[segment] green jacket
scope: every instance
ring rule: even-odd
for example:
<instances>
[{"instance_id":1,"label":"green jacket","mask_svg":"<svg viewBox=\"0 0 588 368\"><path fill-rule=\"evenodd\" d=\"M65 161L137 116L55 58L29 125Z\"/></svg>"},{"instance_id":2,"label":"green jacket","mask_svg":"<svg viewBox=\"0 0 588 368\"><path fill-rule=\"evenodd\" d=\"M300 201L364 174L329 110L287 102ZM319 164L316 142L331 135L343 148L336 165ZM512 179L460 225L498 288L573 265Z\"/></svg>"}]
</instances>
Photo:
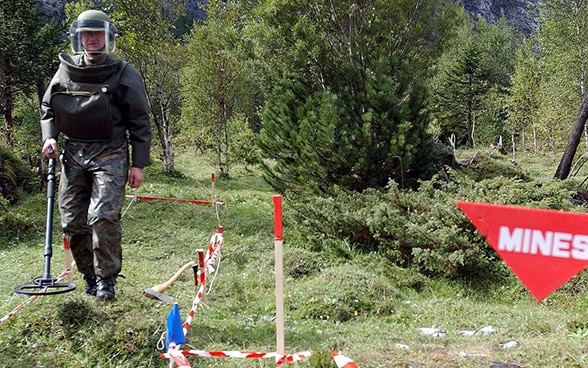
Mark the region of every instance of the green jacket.
<instances>
[{"instance_id":1,"label":"green jacket","mask_svg":"<svg viewBox=\"0 0 588 368\"><path fill-rule=\"evenodd\" d=\"M149 165L149 154L151 138L151 128L147 103L142 78L138 71L132 65L127 64L119 78L118 86L111 99L112 125L112 133L110 140L117 139L126 134L132 149L131 167L144 167ZM103 64L92 66L84 65L83 55L71 56L61 53L59 57L61 64L45 92L41 106L41 128L43 141L49 138L57 138L61 132L54 126L54 114L51 104L51 98L55 92L63 92L65 84L78 83L100 84L112 79L114 73L118 71L122 64L122 60L114 57L108 56ZM65 136L69 140L85 141L80 139ZM84 124L82 122L76 122L76 124Z\"/></svg>"}]
</instances>

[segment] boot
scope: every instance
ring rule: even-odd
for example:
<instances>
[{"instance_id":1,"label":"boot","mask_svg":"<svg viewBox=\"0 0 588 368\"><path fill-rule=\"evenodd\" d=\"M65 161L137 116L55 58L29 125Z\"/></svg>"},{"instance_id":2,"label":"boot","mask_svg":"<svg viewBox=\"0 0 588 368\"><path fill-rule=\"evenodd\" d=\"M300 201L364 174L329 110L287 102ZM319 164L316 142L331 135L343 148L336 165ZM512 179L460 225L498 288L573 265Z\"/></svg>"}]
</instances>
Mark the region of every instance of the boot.
<instances>
[{"instance_id":1,"label":"boot","mask_svg":"<svg viewBox=\"0 0 588 368\"><path fill-rule=\"evenodd\" d=\"M97 282L96 277L88 277L84 276L85 284L85 294L91 296L96 296L97 290Z\"/></svg>"},{"instance_id":2,"label":"boot","mask_svg":"<svg viewBox=\"0 0 588 368\"><path fill-rule=\"evenodd\" d=\"M97 279L96 298L103 300L111 300L115 299L115 292L114 290L115 280L109 280L98 277Z\"/></svg>"}]
</instances>

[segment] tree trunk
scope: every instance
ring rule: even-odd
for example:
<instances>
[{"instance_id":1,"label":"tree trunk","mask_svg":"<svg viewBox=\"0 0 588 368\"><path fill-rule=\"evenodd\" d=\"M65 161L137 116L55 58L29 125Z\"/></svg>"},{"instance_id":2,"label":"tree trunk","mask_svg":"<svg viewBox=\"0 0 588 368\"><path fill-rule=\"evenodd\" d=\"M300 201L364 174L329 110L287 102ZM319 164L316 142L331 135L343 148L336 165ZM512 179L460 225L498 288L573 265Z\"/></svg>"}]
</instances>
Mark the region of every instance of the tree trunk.
<instances>
[{"instance_id":1,"label":"tree trunk","mask_svg":"<svg viewBox=\"0 0 588 368\"><path fill-rule=\"evenodd\" d=\"M468 86L469 92L467 104L467 134L466 147L470 147L470 148L474 146L473 139L473 111L472 113L473 107L473 79L470 73L469 77Z\"/></svg>"},{"instance_id":2,"label":"tree trunk","mask_svg":"<svg viewBox=\"0 0 588 368\"><path fill-rule=\"evenodd\" d=\"M221 68L218 72L219 84L218 107L219 111L217 127L217 155L220 173L221 177L228 177L229 173L228 160L228 145L226 133L227 125L227 109L225 97L226 89L225 76L224 69ZM223 144L223 138L225 138L225 144ZM224 149L226 146L226 152Z\"/></svg>"},{"instance_id":3,"label":"tree trunk","mask_svg":"<svg viewBox=\"0 0 588 368\"><path fill-rule=\"evenodd\" d=\"M133 64L139 71L144 81L143 86L152 123L156 128L157 132L157 137L161 147L161 158L164 164L164 172L167 174L171 174L175 172L175 167L171 137L169 119L167 113L168 109L166 105L165 90L162 83L156 81L153 86L159 98L159 111L161 112L162 118L160 119L157 113L157 108L154 104L153 98L147 89L147 84L145 80L145 73L140 59L132 60Z\"/></svg>"},{"instance_id":4,"label":"tree trunk","mask_svg":"<svg viewBox=\"0 0 588 368\"><path fill-rule=\"evenodd\" d=\"M562 157L555 174L553 178L565 180L569 176L573 160L583 133L588 117L588 98L586 95L583 100L570 136Z\"/></svg>"},{"instance_id":5,"label":"tree trunk","mask_svg":"<svg viewBox=\"0 0 588 368\"><path fill-rule=\"evenodd\" d=\"M169 174L174 173L175 169L175 165L173 152L172 145L172 136L170 127L170 123L168 111L169 111L168 104L164 91L164 87L160 85L158 88L158 91L160 103L160 110L162 121L161 133L160 141L162 145L162 150L164 165L164 173Z\"/></svg>"},{"instance_id":6,"label":"tree trunk","mask_svg":"<svg viewBox=\"0 0 588 368\"><path fill-rule=\"evenodd\" d=\"M533 153L537 153L538 152L537 135L537 130L535 124L535 118L533 117L532 131L533 137Z\"/></svg>"},{"instance_id":7,"label":"tree trunk","mask_svg":"<svg viewBox=\"0 0 588 368\"><path fill-rule=\"evenodd\" d=\"M171 144L171 138L169 132L169 121L166 121L166 117L165 114L161 122L159 118L158 118L153 101L145 89L147 101L151 115L152 121L156 128L159 142L162 150L161 155L164 165L164 171L167 175L173 173L175 169L173 154L173 150ZM159 96L162 96L161 86L156 86Z\"/></svg>"},{"instance_id":8,"label":"tree trunk","mask_svg":"<svg viewBox=\"0 0 588 368\"><path fill-rule=\"evenodd\" d=\"M515 161L516 161L516 146L515 135L513 132L511 136L512 148L512 160Z\"/></svg>"},{"instance_id":9,"label":"tree trunk","mask_svg":"<svg viewBox=\"0 0 588 368\"><path fill-rule=\"evenodd\" d=\"M13 131L14 133L13 107L13 101L12 90L9 82L6 80L2 89L3 110L3 114L6 124L4 134L4 142L8 147L13 148L14 146Z\"/></svg>"}]
</instances>

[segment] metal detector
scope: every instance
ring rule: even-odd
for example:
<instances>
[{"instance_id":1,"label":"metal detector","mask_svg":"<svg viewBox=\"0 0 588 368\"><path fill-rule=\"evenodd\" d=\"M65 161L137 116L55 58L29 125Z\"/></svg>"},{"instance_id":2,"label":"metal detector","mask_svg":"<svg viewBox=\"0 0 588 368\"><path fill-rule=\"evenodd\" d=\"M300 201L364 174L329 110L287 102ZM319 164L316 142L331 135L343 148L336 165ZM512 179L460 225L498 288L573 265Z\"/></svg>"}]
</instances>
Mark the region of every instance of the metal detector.
<instances>
[{"instance_id":1,"label":"metal detector","mask_svg":"<svg viewBox=\"0 0 588 368\"><path fill-rule=\"evenodd\" d=\"M33 279L32 283L18 286L14 289L16 293L28 295L46 295L59 294L69 292L75 290L75 285L70 283L60 282L51 276L50 267L52 255L52 238L53 216L53 208L55 192L55 159L49 159L48 165L47 186L47 204L46 227L44 254L44 274Z\"/></svg>"}]
</instances>

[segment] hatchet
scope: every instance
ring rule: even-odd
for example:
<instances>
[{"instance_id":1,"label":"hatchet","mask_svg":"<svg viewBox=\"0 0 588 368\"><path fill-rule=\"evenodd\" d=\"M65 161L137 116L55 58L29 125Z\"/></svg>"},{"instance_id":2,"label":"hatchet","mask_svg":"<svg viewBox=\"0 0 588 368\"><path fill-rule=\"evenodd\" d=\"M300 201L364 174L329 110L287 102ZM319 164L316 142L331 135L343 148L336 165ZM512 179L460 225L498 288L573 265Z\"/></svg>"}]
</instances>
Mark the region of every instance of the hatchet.
<instances>
[{"instance_id":1,"label":"hatchet","mask_svg":"<svg viewBox=\"0 0 588 368\"><path fill-rule=\"evenodd\" d=\"M181 275L184 271L190 267L195 264L192 260L181 267L170 279L163 283L144 290L143 294L150 298L159 300L166 303L171 303L174 298L167 295L161 293L174 283Z\"/></svg>"}]
</instances>

